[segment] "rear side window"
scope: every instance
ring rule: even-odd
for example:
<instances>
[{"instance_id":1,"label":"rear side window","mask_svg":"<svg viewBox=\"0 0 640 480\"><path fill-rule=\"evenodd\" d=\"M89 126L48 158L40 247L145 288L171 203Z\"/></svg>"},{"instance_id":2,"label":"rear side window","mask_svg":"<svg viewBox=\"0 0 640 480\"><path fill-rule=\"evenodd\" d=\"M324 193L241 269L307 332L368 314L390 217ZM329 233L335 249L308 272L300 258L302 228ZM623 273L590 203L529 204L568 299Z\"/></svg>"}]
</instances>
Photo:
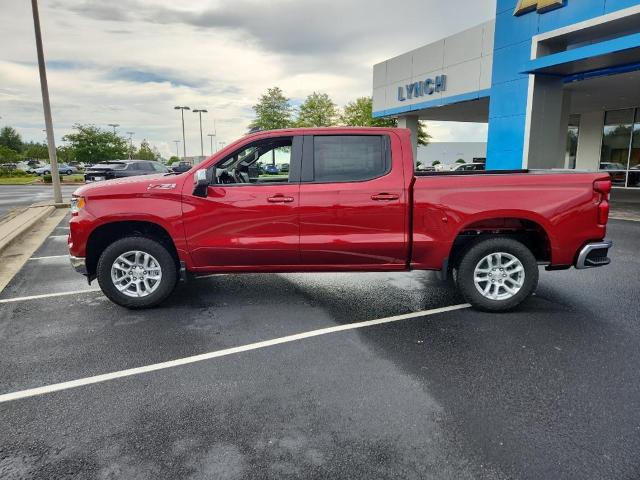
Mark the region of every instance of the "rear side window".
<instances>
[{"instance_id":1,"label":"rear side window","mask_svg":"<svg viewBox=\"0 0 640 480\"><path fill-rule=\"evenodd\" d=\"M379 136L314 136L314 182L346 182L367 180L377 178L388 172L390 164L386 146L385 137Z\"/></svg>"}]
</instances>

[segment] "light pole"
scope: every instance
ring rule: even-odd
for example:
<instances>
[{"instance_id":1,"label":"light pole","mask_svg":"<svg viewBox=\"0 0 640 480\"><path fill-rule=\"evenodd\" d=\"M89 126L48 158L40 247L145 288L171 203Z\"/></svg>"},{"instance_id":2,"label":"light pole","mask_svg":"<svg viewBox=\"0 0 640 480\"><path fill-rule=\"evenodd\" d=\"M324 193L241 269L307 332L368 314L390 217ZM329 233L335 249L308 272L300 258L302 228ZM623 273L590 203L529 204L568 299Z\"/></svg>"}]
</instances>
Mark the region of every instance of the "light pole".
<instances>
[{"instance_id":1,"label":"light pole","mask_svg":"<svg viewBox=\"0 0 640 480\"><path fill-rule=\"evenodd\" d=\"M120 126L119 124L109 124L107 125L113 128L113 132L115 136L116 133L116 128Z\"/></svg>"},{"instance_id":2,"label":"light pole","mask_svg":"<svg viewBox=\"0 0 640 480\"><path fill-rule=\"evenodd\" d=\"M182 141L178 140L174 140L174 142L176 145L176 157L179 158L179 143Z\"/></svg>"},{"instance_id":3,"label":"light pole","mask_svg":"<svg viewBox=\"0 0 640 480\"><path fill-rule=\"evenodd\" d=\"M59 204L62 203L62 197L58 167L50 103L48 87L42 41L39 14L37 0L31 0L32 6L35 36L42 96L44 114L47 133L47 139L50 163L51 163L52 182L54 193L54 201Z\"/></svg>"},{"instance_id":4,"label":"light pole","mask_svg":"<svg viewBox=\"0 0 640 480\"><path fill-rule=\"evenodd\" d=\"M209 112L205 109L195 109L194 108L193 113L198 113L199 115L200 126L201 146L201 156L204 157L203 141L202 120L202 113L207 113Z\"/></svg>"},{"instance_id":5,"label":"light pole","mask_svg":"<svg viewBox=\"0 0 640 480\"><path fill-rule=\"evenodd\" d=\"M186 106L175 106L174 108L175 110L179 110L181 111L182 123L183 143L183 151L184 155L183 158L186 159L186 146L185 135L184 114L184 110L190 110L190 107Z\"/></svg>"},{"instance_id":6,"label":"light pole","mask_svg":"<svg viewBox=\"0 0 640 480\"><path fill-rule=\"evenodd\" d=\"M214 133L212 134L208 134L206 135L210 137L211 147L211 155L213 155L214 151L214 140L216 136L216 134Z\"/></svg>"},{"instance_id":7,"label":"light pole","mask_svg":"<svg viewBox=\"0 0 640 480\"><path fill-rule=\"evenodd\" d=\"M220 143L219 141L219 146L221 150L225 145L225 142L221 141Z\"/></svg>"},{"instance_id":8,"label":"light pole","mask_svg":"<svg viewBox=\"0 0 640 480\"><path fill-rule=\"evenodd\" d=\"M132 143L132 138L135 132L126 132L130 137L130 144L129 155L129 159L132 159L133 146Z\"/></svg>"}]
</instances>

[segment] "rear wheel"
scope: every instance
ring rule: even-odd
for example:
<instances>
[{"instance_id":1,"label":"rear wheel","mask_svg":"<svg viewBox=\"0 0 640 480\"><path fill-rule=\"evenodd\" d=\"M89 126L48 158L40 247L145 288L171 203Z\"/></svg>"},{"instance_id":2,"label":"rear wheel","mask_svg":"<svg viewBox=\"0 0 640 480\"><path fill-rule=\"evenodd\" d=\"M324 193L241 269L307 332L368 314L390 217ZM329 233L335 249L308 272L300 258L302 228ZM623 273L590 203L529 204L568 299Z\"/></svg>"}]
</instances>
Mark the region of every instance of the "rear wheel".
<instances>
[{"instance_id":1,"label":"rear wheel","mask_svg":"<svg viewBox=\"0 0 640 480\"><path fill-rule=\"evenodd\" d=\"M457 270L457 285L466 300L476 308L487 311L505 311L515 308L527 298L534 291L537 286L539 275L537 262L533 254L524 244L510 238L494 237L478 241L463 254Z\"/></svg>"},{"instance_id":2,"label":"rear wheel","mask_svg":"<svg viewBox=\"0 0 640 480\"><path fill-rule=\"evenodd\" d=\"M97 278L100 286L105 295L115 303L128 308L146 308L156 306L168 297L175 288L177 280L177 267L174 258L165 246L155 240L144 237L126 237L115 242L108 246L101 255L97 267Z\"/></svg>"}]
</instances>

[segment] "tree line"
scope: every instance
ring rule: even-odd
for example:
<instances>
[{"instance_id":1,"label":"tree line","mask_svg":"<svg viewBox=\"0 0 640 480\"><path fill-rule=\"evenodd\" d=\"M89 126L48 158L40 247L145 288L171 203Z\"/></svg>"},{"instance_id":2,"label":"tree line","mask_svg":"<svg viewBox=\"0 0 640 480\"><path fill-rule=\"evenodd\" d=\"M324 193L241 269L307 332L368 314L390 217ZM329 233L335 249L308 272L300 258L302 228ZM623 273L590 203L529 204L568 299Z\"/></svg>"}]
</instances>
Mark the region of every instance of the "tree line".
<instances>
[{"instance_id":1,"label":"tree line","mask_svg":"<svg viewBox=\"0 0 640 480\"><path fill-rule=\"evenodd\" d=\"M307 127L355 126L370 127L397 127L397 119L391 118L374 118L372 110L372 97L361 97L348 103L341 110L327 93L311 92L297 110L279 87L268 88L266 93L261 96L257 104L253 106L255 118L249 125L249 131ZM418 143L422 145L427 145L430 137L423 122L419 122Z\"/></svg>"},{"instance_id":2,"label":"tree line","mask_svg":"<svg viewBox=\"0 0 640 480\"><path fill-rule=\"evenodd\" d=\"M144 139L139 148L132 147L127 139L105 129L93 125L74 124L73 132L62 137L65 144L56 148L58 162L69 164L84 163L95 163L109 160L130 158L144 160L158 160L161 154ZM13 128L5 125L0 131L0 163L12 163L27 160L50 160L47 143L24 142L20 134Z\"/></svg>"}]
</instances>

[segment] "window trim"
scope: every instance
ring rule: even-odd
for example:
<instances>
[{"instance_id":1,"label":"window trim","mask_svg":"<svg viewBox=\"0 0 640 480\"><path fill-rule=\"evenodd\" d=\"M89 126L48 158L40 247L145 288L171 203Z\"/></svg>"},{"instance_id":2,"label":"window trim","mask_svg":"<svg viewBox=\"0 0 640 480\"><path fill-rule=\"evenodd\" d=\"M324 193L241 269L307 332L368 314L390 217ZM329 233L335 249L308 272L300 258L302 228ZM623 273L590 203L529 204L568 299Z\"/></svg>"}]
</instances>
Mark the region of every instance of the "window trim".
<instances>
[{"instance_id":1,"label":"window trim","mask_svg":"<svg viewBox=\"0 0 640 480\"><path fill-rule=\"evenodd\" d=\"M215 167L239 152L246 149L253 144L261 142L267 142L271 140L287 138L291 138L291 155L289 163L289 178L287 182L244 183L218 184L211 184L212 187L224 187L263 186L274 186L299 185L301 177L301 169L303 145L303 135L282 135L280 136L273 136L256 139L240 146L232 152L210 166L206 169L212 172Z\"/></svg>"},{"instance_id":2,"label":"window trim","mask_svg":"<svg viewBox=\"0 0 640 480\"><path fill-rule=\"evenodd\" d=\"M303 151L302 159L301 184L316 184L320 185L327 184L366 183L379 179L391 174L393 163L390 135L382 133L359 133L335 134L330 132L325 134L307 135L304 136ZM315 178L314 162L315 158L314 143L315 137L364 137L362 136L377 137L382 139L383 152L385 164L385 171L381 174L377 176L365 179L355 180L323 181L316 181Z\"/></svg>"}]
</instances>

